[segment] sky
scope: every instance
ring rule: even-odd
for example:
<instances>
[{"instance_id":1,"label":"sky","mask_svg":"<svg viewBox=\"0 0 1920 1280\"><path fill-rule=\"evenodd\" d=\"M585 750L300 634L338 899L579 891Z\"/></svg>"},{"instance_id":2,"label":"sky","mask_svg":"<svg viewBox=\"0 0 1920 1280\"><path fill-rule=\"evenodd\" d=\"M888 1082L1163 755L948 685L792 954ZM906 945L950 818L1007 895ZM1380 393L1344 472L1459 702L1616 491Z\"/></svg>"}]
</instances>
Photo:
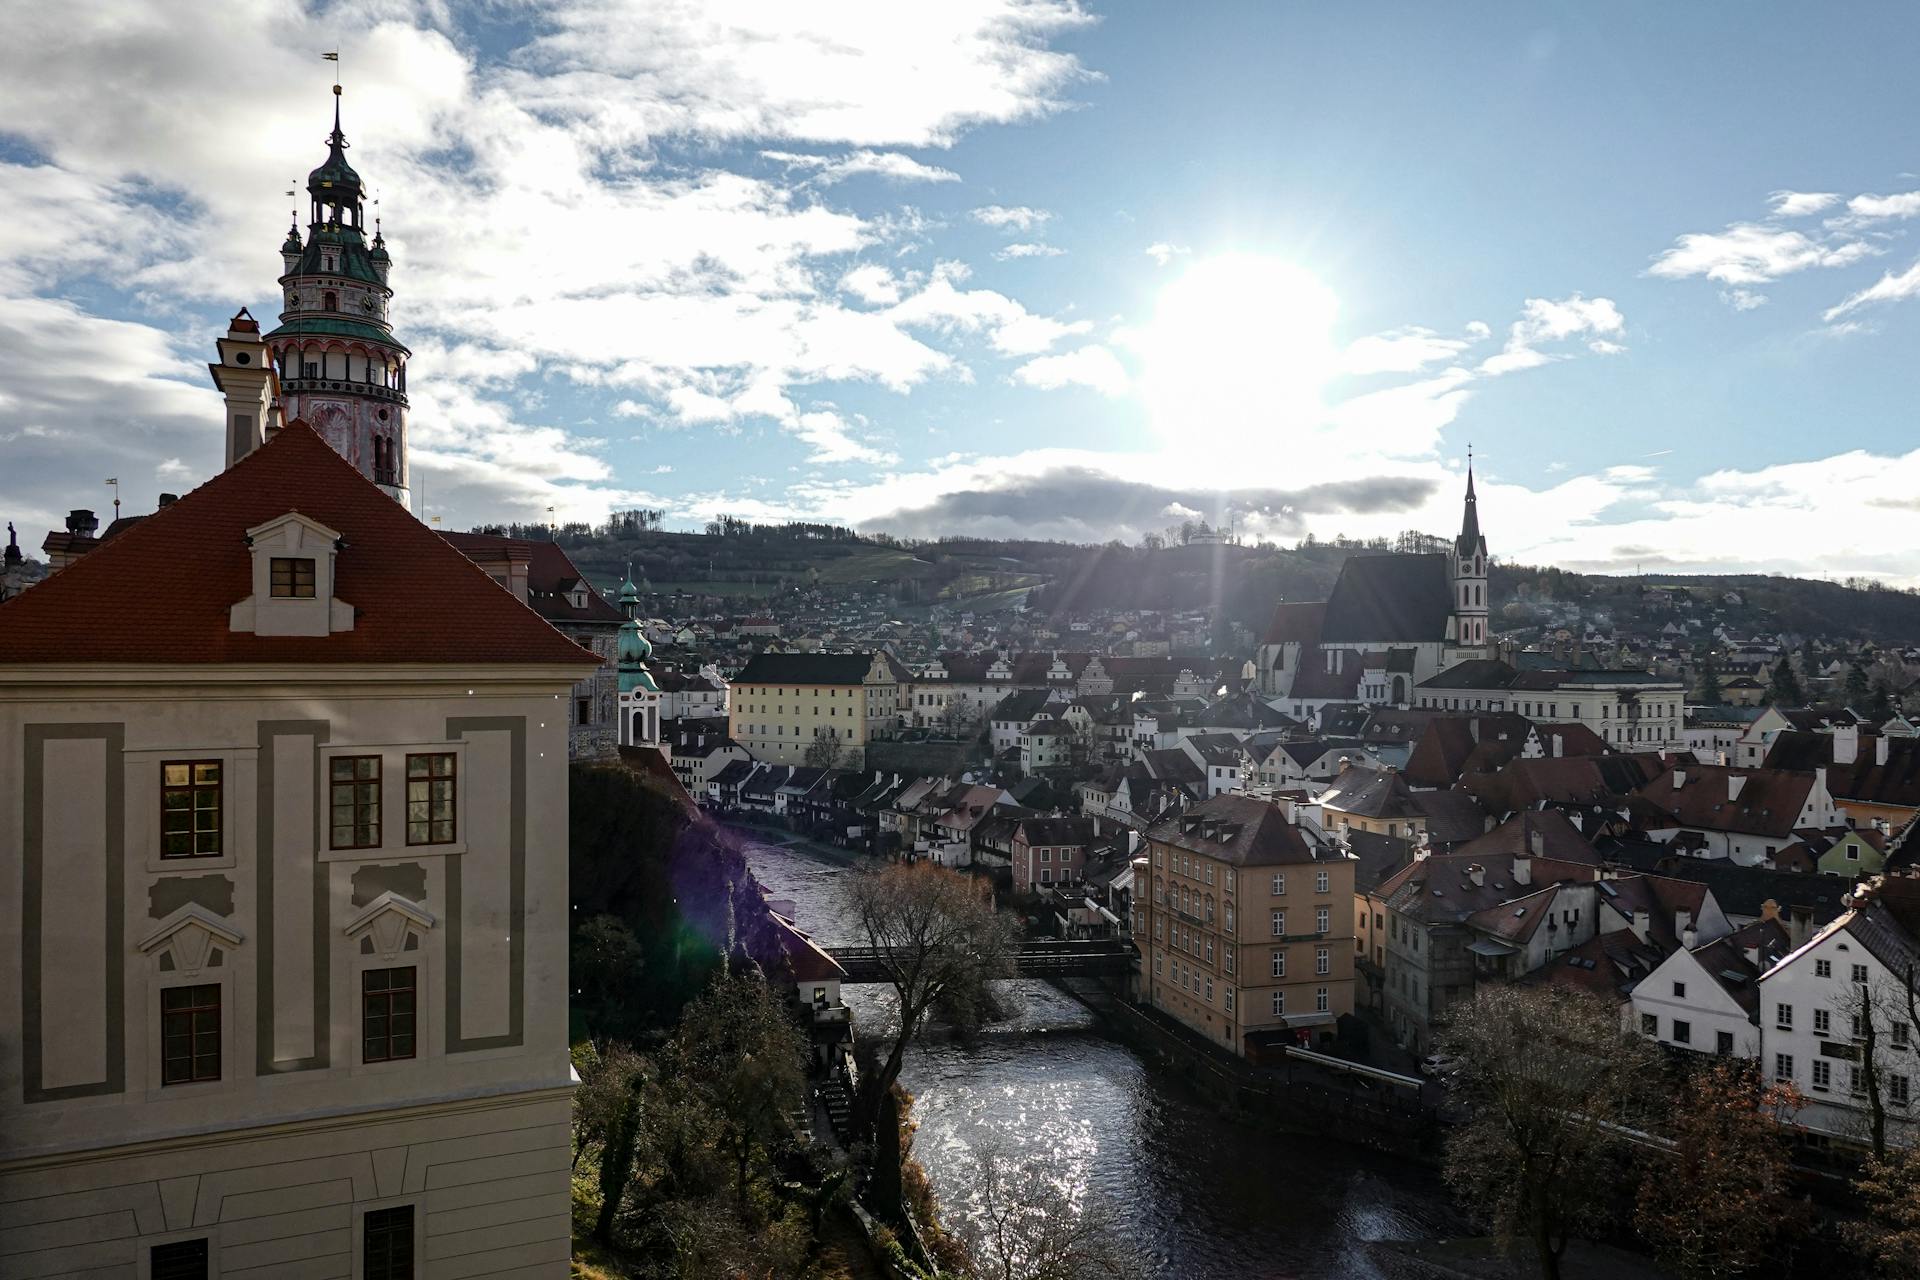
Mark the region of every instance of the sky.
<instances>
[{"instance_id":1,"label":"sky","mask_svg":"<svg viewBox=\"0 0 1920 1280\"><path fill-rule=\"evenodd\" d=\"M70 6L0 3L0 509L30 553L70 507L110 508L112 475L131 513L206 480L221 464L222 410L205 368L237 307L272 320L292 186L324 158L337 46L350 159L375 192L394 263L392 321L408 347L415 507L447 529L505 520L603 520L616 507L661 507L670 527L697 528L712 516L823 520L915 538L957 534L1124 541L1199 517L1272 541L1454 530L1470 443L1483 525L1496 558L1598 572L1774 572L1920 583L1920 360L1919 12L1907 5L1082 4L1066 0L841 1L253 2L218 9L110 0Z\"/></svg>"}]
</instances>

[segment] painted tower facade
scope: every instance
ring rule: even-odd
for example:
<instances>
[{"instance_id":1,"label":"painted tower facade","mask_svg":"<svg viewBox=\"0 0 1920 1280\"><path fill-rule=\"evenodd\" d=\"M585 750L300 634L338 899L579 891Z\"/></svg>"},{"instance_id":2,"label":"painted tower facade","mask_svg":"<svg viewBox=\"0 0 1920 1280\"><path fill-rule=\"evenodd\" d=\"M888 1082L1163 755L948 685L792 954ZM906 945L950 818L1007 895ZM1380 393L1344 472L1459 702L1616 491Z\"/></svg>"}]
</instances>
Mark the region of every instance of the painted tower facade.
<instances>
[{"instance_id":1,"label":"painted tower facade","mask_svg":"<svg viewBox=\"0 0 1920 1280\"><path fill-rule=\"evenodd\" d=\"M662 694L645 664L651 655L651 644L645 637L639 617L639 596L630 566L618 594L618 606L625 619L619 629L616 642L618 680L619 745L658 748L661 741L660 715Z\"/></svg>"},{"instance_id":2,"label":"painted tower facade","mask_svg":"<svg viewBox=\"0 0 1920 1280\"><path fill-rule=\"evenodd\" d=\"M229 401L229 465L261 442L281 422L302 419L387 494L410 508L410 483L406 441L406 363L410 353L394 336L389 322L391 260L377 224L370 240L366 234L365 184L343 155L348 146L340 122L340 86L335 85L335 120L325 161L309 175L310 220L304 242L296 222L281 248L283 309L278 327L258 339L275 380L267 393L278 398L265 409L260 432L235 423L236 414L252 417L253 397L245 395L238 409L229 382L245 394L249 382L238 370L221 371L237 354L260 358L231 340L222 345L223 360L214 373Z\"/></svg>"},{"instance_id":3,"label":"painted tower facade","mask_svg":"<svg viewBox=\"0 0 1920 1280\"><path fill-rule=\"evenodd\" d=\"M1461 650L1484 650L1489 644L1488 570L1487 542L1480 530L1472 469L1469 462L1462 528L1447 556L1453 613L1451 628L1453 644Z\"/></svg>"}]
</instances>

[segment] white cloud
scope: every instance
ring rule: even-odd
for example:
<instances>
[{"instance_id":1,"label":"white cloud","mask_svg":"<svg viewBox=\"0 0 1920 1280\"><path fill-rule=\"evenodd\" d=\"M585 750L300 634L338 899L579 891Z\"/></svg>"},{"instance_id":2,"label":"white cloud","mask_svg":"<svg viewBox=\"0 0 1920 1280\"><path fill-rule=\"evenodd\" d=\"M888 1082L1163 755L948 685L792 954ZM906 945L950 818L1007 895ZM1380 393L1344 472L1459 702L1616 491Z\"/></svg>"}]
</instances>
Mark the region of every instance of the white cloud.
<instances>
[{"instance_id":1,"label":"white cloud","mask_svg":"<svg viewBox=\"0 0 1920 1280\"><path fill-rule=\"evenodd\" d=\"M1486 336L1486 326L1480 325L1481 332L1465 338L1447 338L1428 328L1411 326L1361 338L1349 344L1341 353L1340 372L1352 375L1368 375L1382 373L1416 373L1430 365L1453 360L1476 341Z\"/></svg>"},{"instance_id":2,"label":"white cloud","mask_svg":"<svg viewBox=\"0 0 1920 1280\"><path fill-rule=\"evenodd\" d=\"M1092 324L1087 321L1064 322L1032 313L1015 300L992 290L958 290L947 276L938 275L919 291L883 313L890 321L904 326L954 332L984 332L993 348L1005 356L1035 355L1046 350L1061 338L1090 331Z\"/></svg>"},{"instance_id":3,"label":"white cloud","mask_svg":"<svg viewBox=\"0 0 1920 1280\"><path fill-rule=\"evenodd\" d=\"M1066 250L1045 243L1017 242L1005 246L995 253L996 259L1004 261L1009 259L1055 257L1064 255Z\"/></svg>"},{"instance_id":4,"label":"white cloud","mask_svg":"<svg viewBox=\"0 0 1920 1280\"><path fill-rule=\"evenodd\" d=\"M1787 218L1806 216L1820 212L1836 203L1840 198L1837 193L1825 192L1799 192L1788 190L1782 190L1773 193L1768 199L1775 216Z\"/></svg>"},{"instance_id":5,"label":"white cloud","mask_svg":"<svg viewBox=\"0 0 1920 1280\"><path fill-rule=\"evenodd\" d=\"M1175 257L1191 254L1190 247L1163 241L1149 245L1143 252L1155 261L1156 265L1164 267Z\"/></svg>"},{"instance_id":6,"label":"white cloud","mask_svg":"<svg viewBox=\"0 0 1920 1280\"><path fill-rule=\"evenodd\" d=\"M1542 365L1560 357L1539 350L1541 345L1589 334L1588 348L1598 354L1617 354L1625 348L1611 339L1625 331L1624 318L1610 298L1587 299L1577 294L1561 300L1531 298L1526 301L1521 318L1512 325L1504 350L1480 363L1479 372L1486 376L1496 376Z\"/></svg>"},{"instance_id":7,"label":"white cloud","mask_svg":"<svg viewBox=\"0 0 1920 1280\"><path fill-rule=\"evenodd\" d=\"M1022 206L990 205L974 209L971 215L974 220L984 225L998 229L1029 232L1051 219L1051 213L1045 210Z\"/></svg>"},{"instance_id":8,"label":"white cloud","mask_svg":"<svg viewBox=\"0 0 1920 1280\"><path fill-rule=\"evenodd\" d=\"M845 273L839 283L840 289L866 302L878 304L896 304L902 296L902 283L886 266L868 263L856 266Z\"/></svg>"},{"instance_id":9,"label":"white cloud","mask_svg":"<svg viewBox=\"0 0 1920 1280\"><path fill-rule=\"evenodd\" d=\"M1801 232L1756 224L1733 224L1720 233L1689 233L1677 238L1675 245L1656 258L1647 273L1670 280L1701 276L1727 285L1758 285L1801 270L1847 266L1879 251L1864 241L1828 242L1814 239Z\"/></svg>"},{"instance_id":10,"label":"white cloud","mask_svg":"<svg viewBox=\"0 0 1920 1280\"><path fill-rule=\"evenodd\" d=\"M1852 221L1857 223L1874 221L1911 218L1920 214L1920 190L1884 196L1865 194L1854 197L1847 202L1847 209Z\"/></svg>"},{"instance_id":11,"label":"white cloud","mask_svg":"<svg viewBox=\"0 0 1920 1280\"><path fill-rule=\"evenodd\" d=\"M1902 273L1887 272L1875 283L1850 295L1841 302L1823 313L1823 318L1830 323L1863 306L1879 303L1904 301L1920 294L1920 260L1916 262Z\"/></svg>"},{"instance_id":12,"label":"white cloud","mask_svg":"<svg viewBox=\"0 0 1920 1280\"><path fill-rule=\"evenodd\" d=\"M762 151L764 157L783 164L789 170L812 170L816 184L827 185L858 176L871 175L895 182L958 182L961 176L951 170L929 165L897 152L881 152L863 149L842 155L832 156L775 151Z\"/></svg>"},{"instance_id":13,"label":"white cloud","mask_svg":"<svg viewBox=\"0 0 1920 1280\"><path fill-rule=\"evenodd\" d=\"M1020 366L1012 376L1018 382L1041 389L1057 389L1072 385L1088 387L1109 396L1124 395L1130 386L1130 378L1125 368L1111 350L1098 344L1090 345L1058 355L1037 357Z\"/></svg>"},{"instance_id":14,"label":"white cloud","mask_svg":"<svg viewBox=\"0 0 1920 1280\"><path fill-rule=\"evenodd\" d=\"M1743 288L1736 288L1721 291L1720 299L1737 311L1749 311L1765 306L1769 299L1766 294Z\"/></svg>"},{"instance_id":15,"label":"white cloud","mask_svg":"<svg viewBox=\"0 0 1920 1280\"><path fill-rule=\"evenodd\" d=\"M792 429L794 434L812 448L807 461L822 464L849 463L890 464L898 460L897 455L860 442L851 435L848 423L837 413L826 409L800 413Z\"/></svg>"}]
</instances>

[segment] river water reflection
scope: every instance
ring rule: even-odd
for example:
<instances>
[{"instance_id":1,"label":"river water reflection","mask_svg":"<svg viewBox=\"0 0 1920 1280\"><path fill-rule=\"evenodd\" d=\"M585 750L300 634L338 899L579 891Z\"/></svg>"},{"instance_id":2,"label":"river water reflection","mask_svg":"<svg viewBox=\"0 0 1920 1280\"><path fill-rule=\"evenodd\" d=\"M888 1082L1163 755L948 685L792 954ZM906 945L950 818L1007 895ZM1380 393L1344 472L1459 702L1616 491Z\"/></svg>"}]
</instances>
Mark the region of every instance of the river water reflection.
<instances>
[{"instance_id":1,"label":"river water reflection","mask_svg":"<svg viewBox=\"0 0 1920 1280\"><path fill-rule=\"evenodd\" d=\"M1118 1043L1095 1034L1092 1015L1044 982L1005 983L1009 1022L989 1028L972 1046L932 1042L908 1053L901 1081L915 1096L916 1150L949 1217L967 1215L971 1149L984 1139L1040 1161L1067 1204L1086 1198L1108 1207L1136 1248L1162 1277L1320 1278L1389 1276L1363 1248L1367 1241L1426 1239L1459 1231L1462 1226L1435 1176L1387 1157L1311 1138L1268 1135L1224 1117ZM799 924L826 945L859 941L844 895L847 868L798 848L757 845L748 850L753 870L772 895L792 901ZM862 985L845 989L859 1028L868 1035L895 1018L890 991Z\"/></svg>"}]
</instances>

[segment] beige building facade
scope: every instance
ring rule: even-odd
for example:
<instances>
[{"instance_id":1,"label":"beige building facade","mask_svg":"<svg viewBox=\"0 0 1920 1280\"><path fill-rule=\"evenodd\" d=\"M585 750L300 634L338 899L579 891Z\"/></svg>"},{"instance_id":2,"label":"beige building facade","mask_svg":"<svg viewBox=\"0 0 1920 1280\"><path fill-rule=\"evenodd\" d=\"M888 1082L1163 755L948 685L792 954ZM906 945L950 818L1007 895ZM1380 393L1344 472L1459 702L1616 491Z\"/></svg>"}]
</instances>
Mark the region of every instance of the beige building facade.
<instances>
[{"instance_id":1,"label":"beige building facade","mask_svg":"<svg viewBox=\"0 0 1920 1280\"><path fill-rule=\"evenodd\" d=\"M832 742L840 748L842 762L857 768L870 741L895 736L908 708L909 674L885 651L852 654L764 653L755 656L732 682L729 698L730 736L755 759L776 764L809 764L808 751L817 742Z\"/></svg>"},{"instance_id":2,"label":"beige building facade","mask_svg":"<svg viewBox=\"0 0 1920 1280\"><path fill-rule=\"evenodd\" d=\"M241 1277L565 1276L570 1245L566 843L569 698L596 660L512 598L296 421L221 476L33 591L0 606L0 878L22 891L0 899L0 1027L0 1126L0 1269L10 1276Z\"/></svg>"},{"instance_id":3,"label":"beige building facade","mask_svg":"<svg viewBox=\"0 0 1920 1280\"><path fill-rule=\"evenodd\" d=\"M1150 828L1145 871L1136 870L1134 937L1143 957L1139 989L1148 1002L1200 1034L1243 1054L1283 1044L1318 1044L1332 1035L1338 1017L1354 1010L1354 861L1296 805L1222 793Z\"/></svg>"}]
</instances>

